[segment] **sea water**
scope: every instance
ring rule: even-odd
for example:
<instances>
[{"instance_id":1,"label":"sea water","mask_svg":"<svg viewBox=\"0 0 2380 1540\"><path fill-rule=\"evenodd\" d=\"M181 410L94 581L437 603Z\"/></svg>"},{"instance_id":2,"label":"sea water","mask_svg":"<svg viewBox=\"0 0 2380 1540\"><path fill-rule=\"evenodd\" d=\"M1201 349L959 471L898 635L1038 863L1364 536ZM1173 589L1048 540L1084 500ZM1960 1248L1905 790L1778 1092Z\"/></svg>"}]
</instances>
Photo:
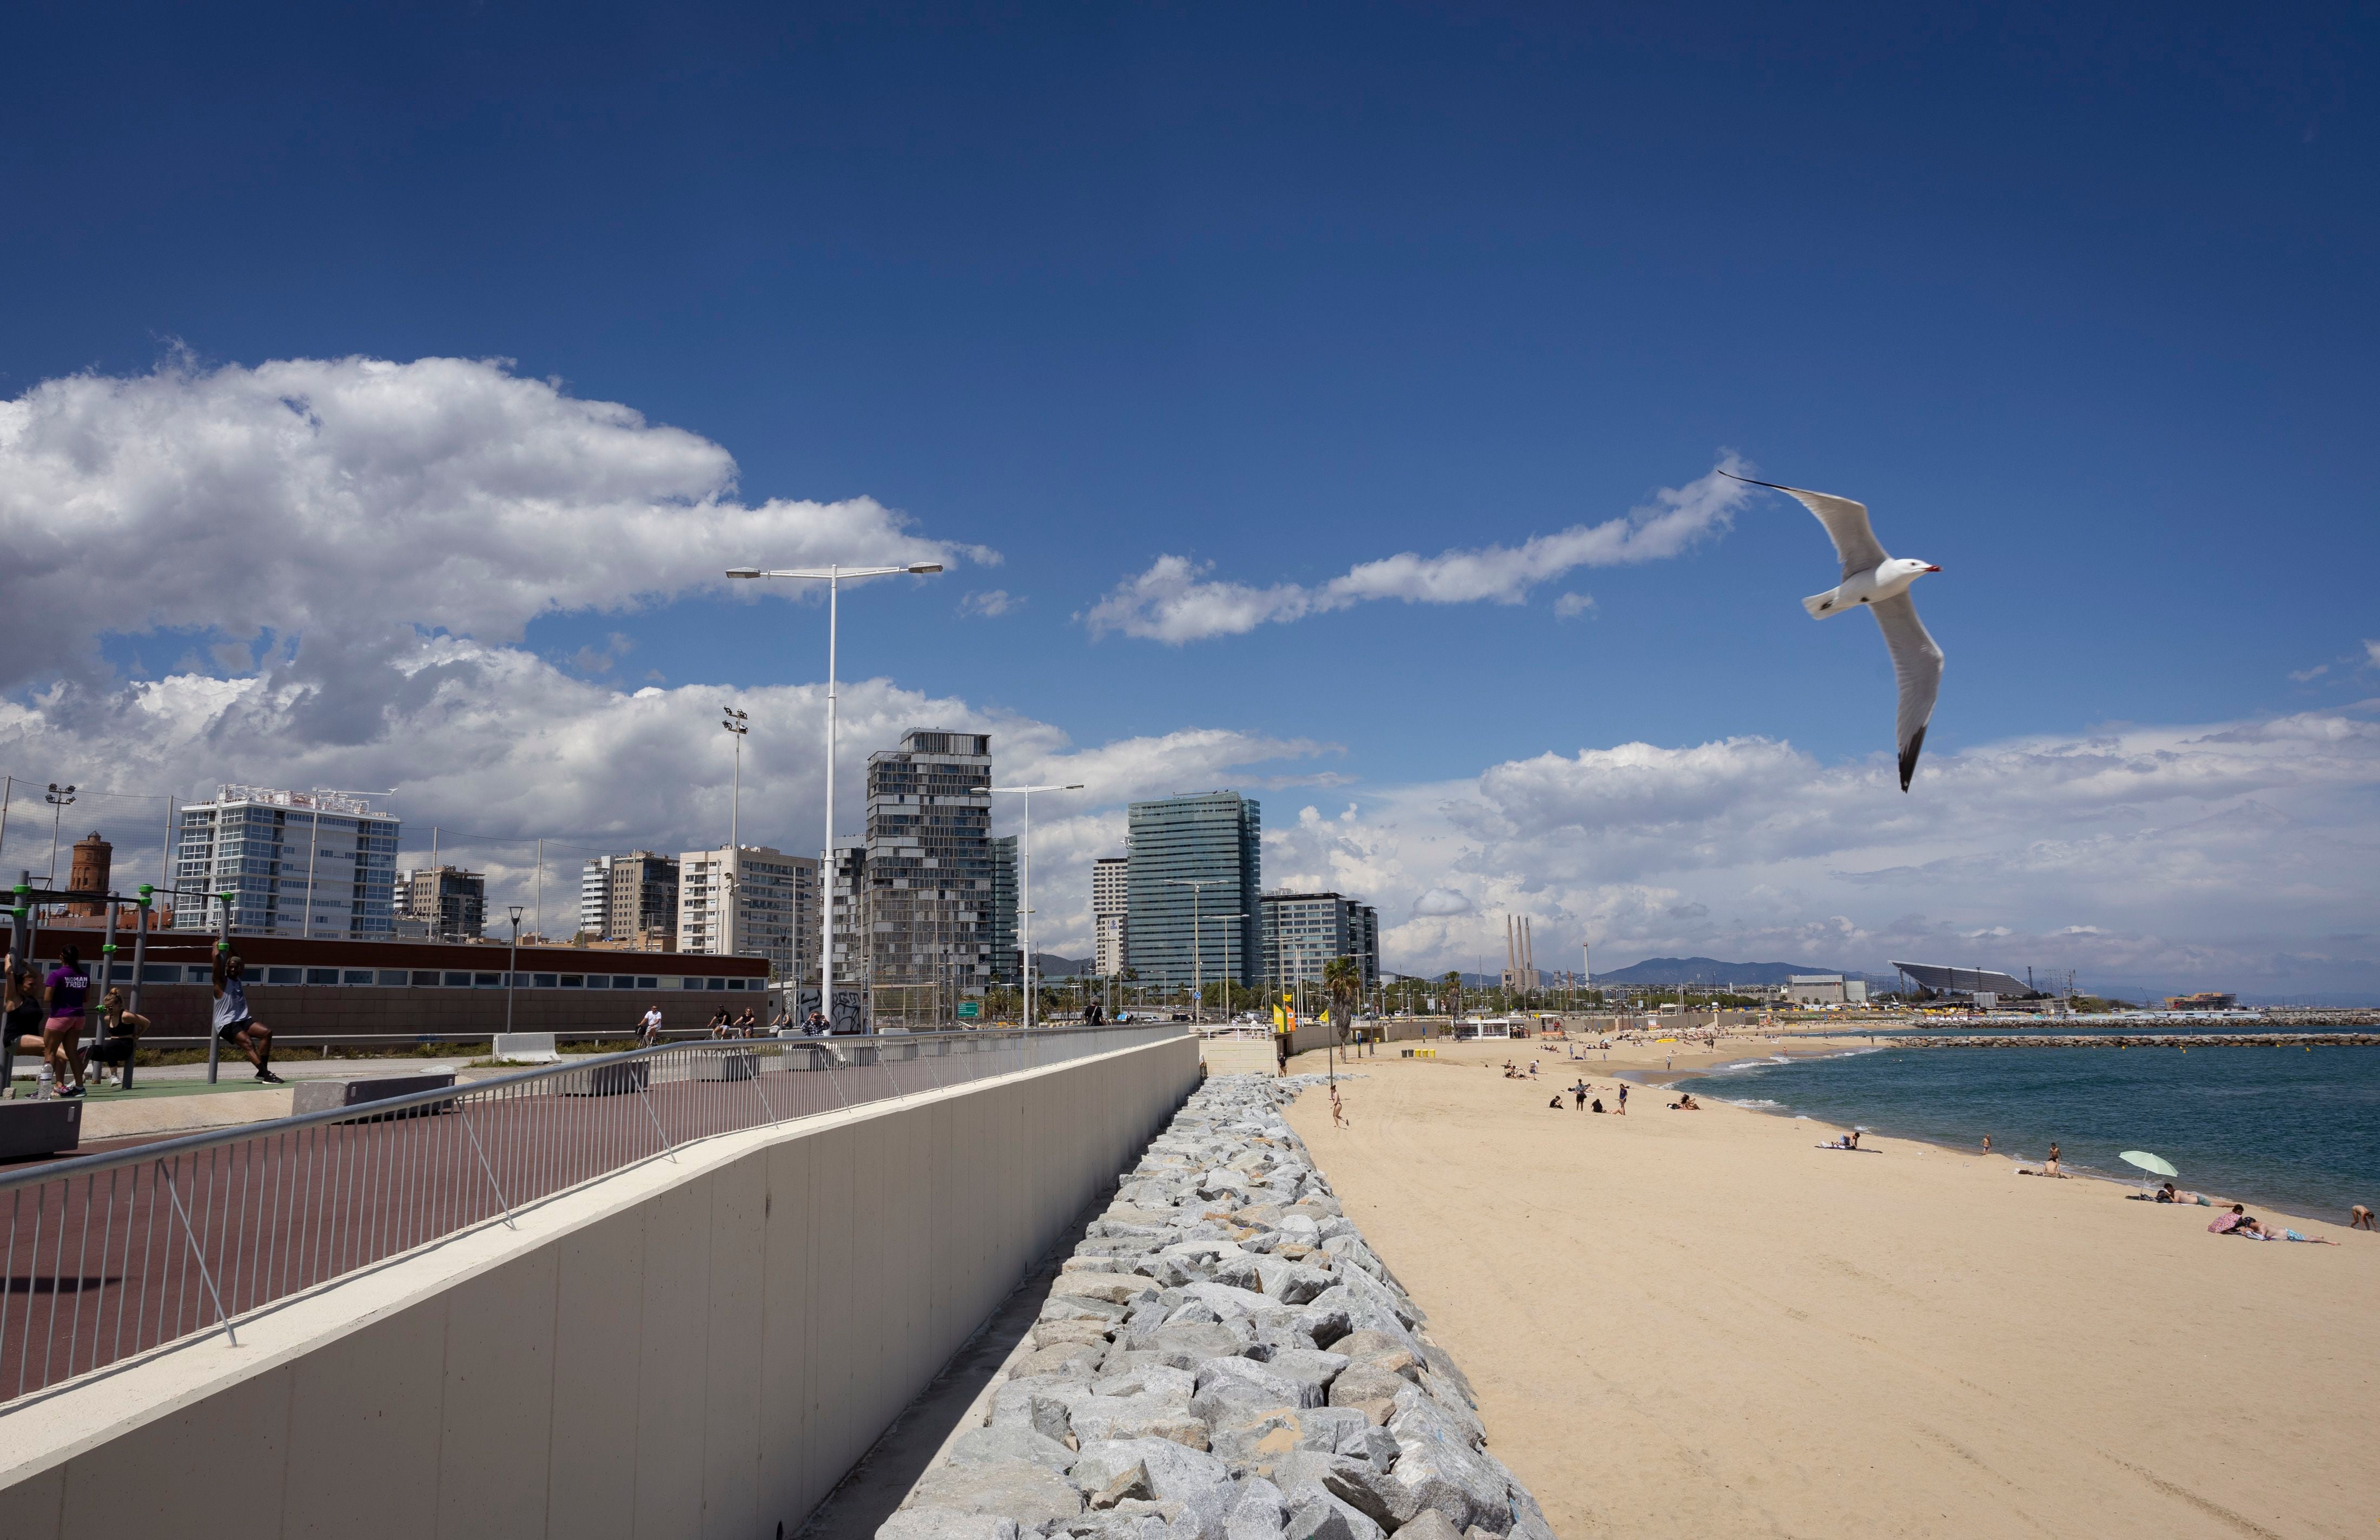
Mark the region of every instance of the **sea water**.
<instances>
[{"instance_id":1,"label":"sea water","mask_svg":"<svg viewBox=\"0 0 2380 1540\"><path fill-rule=\"evenodd\" d=\"M1682 1084L1698 1096L1973 1150L1990 1134L1995 1152L2037 1161L2056 1140L2069 1170L2139 1181L2155 1181L2117 1158L2122 1150L2148 1150L2175 1165L2180 1186L2341 1220L2352 1203L2380 1207L2380 1047L2199 1047L2189 1048L1888 1049L1785 1062L1748 1059Z\"/></svg>"}]
</instances>

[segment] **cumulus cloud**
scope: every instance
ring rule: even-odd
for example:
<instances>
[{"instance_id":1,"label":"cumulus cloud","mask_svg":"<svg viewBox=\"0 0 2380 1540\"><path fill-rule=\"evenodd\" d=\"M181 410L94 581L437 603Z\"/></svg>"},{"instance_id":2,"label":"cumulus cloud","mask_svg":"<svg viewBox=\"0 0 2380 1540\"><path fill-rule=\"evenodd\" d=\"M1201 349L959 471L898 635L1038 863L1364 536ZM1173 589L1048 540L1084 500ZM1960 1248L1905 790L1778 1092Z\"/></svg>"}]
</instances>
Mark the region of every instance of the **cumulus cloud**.
<instances>
[{"instance_id":1,"label":"cumulus cloud","mask_svg":"<svg viewBox=\"0 0 2380 1540\"><path fill-rule=\"evenodd\" d=\"M1544 966L1576 966L1578 943L1592 939L1600 967L1662 953L1783 960L1884 972L1891 956L2080 971L2085 983L2380 993L2380 932L2353 917L2380 911L2380 837L2371 815L2380 790L2380 727L2365 711L2319 712L2201 727L2130 727L2088 736L2021 738L1942 756L1920 796L1901 797L1883 758L1829 766L1786 742L1747 737L1677 747L1636 744L1511 761L1463 781L1390 790L1362 800L1360 819L1298 819L1267 845L1267 881L1340 886L1404 916L1383 936L1386 965L1416 973L1500 967L1502 916L1530 914Z\"/></svg>"},{"instance_id":2,"label":"cumulus cloud","mask_svg":"<svg viewBox=\"0 0 2380 1540\"><path fill-rule=\"evenodd\" d=\"M1553 612L1559 619L1569 619L1590 613L1595 608L1596 602L1592 596L1572 592L1567 592L1558 597L1553 605Z\"/></svg>"},{"instance_id":3,"label":"cumulus cloud","mask_svg":"<svg viewBox=\"0 0 2380 1540\"><path fill-rule=\"evenodd\" d=\"M276 661L343 688L313 702L316 726L362 733L400 680L382 661L421 630L511 642L539 615L569 611L615 611L725 585L723 569L748 562L956 561L963 550L916 533L903 516L866 498L832 503L737 500L735 462L723 447L688 430L654 424L625 405L575 398L552 382L521 378L501 361L432 358L404 363L350 357L201 370L179 359L141 377L81 375L47 381L0 406L0 538L10 552L0 585L13 624L0 685L105 674L98 654L103 636L188 635L228 670Z\"/></svg>"},{"instance_id":4,"label":"cumulus cloud","mask_svg":"<svg viewBox=\"0 0 2380 1540\"><path fill-rule=\"evenodd\" d=\"M719 686L619 688L577 676L524 649L450 637L416 637L390 660L405 685L368 743L328 742L305 733L306 685L264 675L228 679L187 673L132 683L103 697L57 685L20 702L0 702L0 761L82 782L86 814L121 843L119 879L154 879L164 793L202 797L225 779L287 787L395 787L407 864L424 860L436 825L442 858L486 868L506 899L528 899L535 885L536 841L544 838L547 919L559 925L586 855L639 846L674 853L723 843L730 819L731 754L715 728ZM1047 901L1036 886L1046 941L1087 942L1090 860L1122 849L1123 803L1219 784L1253 767L1324 753L1326 745L1220 730L1190 730L1082 746L1048 723L869 680L844 683L840 700L840 828L857 831L866 755L919 726L990 733L1002 778L1087 784L1082 796L1035 799L1036 876L1058 880ZM811 855L822 843L824 688L820 684L738 687L734 697L751 720L742 760L741 836ZM0 864L43 865L48 835L18 808Z\"/></svg>"},{"instance_id":5,"label":"cumulus cloud","mask_svg":"<svg viewBox=\"0 0 2380 1540\"><path fill-rule=\"evenodd\" d=\"M994 588L987 590L971 591L963 598L958 607L958 612L963 616L984 618L997 618L1021 606L1024 601L1003 589Z\"/></svg>"},{"instance_id":6,"label":"cumulus cloud","mask_svg":"<svg viewBox=\"0 0 2380 1540\"><path fill-rule=\"evenodd\" d=\"M1362 564L1318 587L1282 582L1264 587L1207 577L1213 566L1174 554L1160 555L1146 571L1120 584L1082 616L1095 637L1111 632L1175 644L1248 632L1264 624L1283 624L1381 599L1429 603L1523 602L1532 588L1579 568L1649 562L1677 555L1702 539L1724 530L1748 494L1745 485L1718 473L1748 468L1733 455L1726 455L1715 470L1682 488L1659 489L1651 503L1598 524L1576 526L1516 545L1446 551L1431 557L1407 552Z\"/></svg>"}]
</instances>

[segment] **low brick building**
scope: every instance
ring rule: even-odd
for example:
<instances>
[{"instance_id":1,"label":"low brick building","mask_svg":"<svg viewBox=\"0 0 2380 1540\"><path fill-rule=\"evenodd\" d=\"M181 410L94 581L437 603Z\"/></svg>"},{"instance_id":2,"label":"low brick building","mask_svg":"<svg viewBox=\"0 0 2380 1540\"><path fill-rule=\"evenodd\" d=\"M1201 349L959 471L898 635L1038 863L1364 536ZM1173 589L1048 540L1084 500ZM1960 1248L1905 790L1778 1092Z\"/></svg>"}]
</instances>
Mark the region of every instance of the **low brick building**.
<instances>
[{"instance_id":1,"label":"low brick building","mask_svg":"<svg viewBox=\"0 0 2380 1540\"><path fill-rule=\"evenodd\" d=\"M500 944L328 940L234 934L231 946L245 958L250 1010L285 1043L346 1038L384 1041L468 1039L505 1029L508 947ZM649 1006L661 1006L666 1032L698 1032L716 1010L750 1008L766 1022L768 962L759 958L523 944L512 997L513 1031L613 1036L633 1032ZM153 1023L149 1041L202 1041L212 1018L212 938L185 931L151 931L146 947L140 1009ZM97 926L53 923L30 932L30 952L39 970L53 964L65 942L75 941L92 977L91 1005L101 999L103 934ZM128 990L132 983L133 938L119 930L113 981Z\"/></svg>"}]
</instances>

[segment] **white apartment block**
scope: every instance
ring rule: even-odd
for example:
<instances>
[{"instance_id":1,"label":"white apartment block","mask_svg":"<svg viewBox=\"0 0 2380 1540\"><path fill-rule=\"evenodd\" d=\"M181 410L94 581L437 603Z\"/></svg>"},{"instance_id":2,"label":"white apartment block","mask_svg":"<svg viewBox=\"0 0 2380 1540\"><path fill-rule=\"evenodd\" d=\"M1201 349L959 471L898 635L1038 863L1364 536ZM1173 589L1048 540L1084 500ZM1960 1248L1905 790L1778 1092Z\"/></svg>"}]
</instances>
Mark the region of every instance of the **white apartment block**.
<instances>
[{"instance_id":1,"label":"white apartment block","mask_svg":"<svg viewBox=\"0 0 2380 1540\"><path fill-rule=\"evenodd\" d=\"M1100 976L1118 977L1124 973L1127 938L1126 927L1129 862L1127 857L1098 858L1094 870L1095 972Z\"/></svg>"},{"instance_id":2,"label":"white apartment block","mask_svg":"<svg viewBox=\"0 0 2380 1540\"><path fill-rule=\"evenodd\" d=\"M609 904L610 869L613 857L606 855L585 861L582 868L577 931L599 939L604 936Z\"/></svg>"},{"instance_id":3,"label":"white apartment block","mask_svg":"<svg viewBox=\"0 0 2380 1540\"><path fill-rule=\"evenodd\" d=\"M820 935L818 860L763 846L721 847L681 855L677 900L677 950L686 952L767 957L779 979L806 979L817 969Z\"/></svg>"},{"instance_id":4,"label":"white apartment block","mask_svg":"<svg viewBox=\"0 0 2380 1540\"><path fill-rule=\"evenodd\" d=\"M189 805L176 818L173 886L231 895L230 920L235 931L320 938L385 940L395 937L394 894L400 822L353 795L321 790L298 792L224 783L212 801ZM202 903L176 903L176 928L213 929L222 916L223 900L212 895Z\"/></svg>"}]
</instances>

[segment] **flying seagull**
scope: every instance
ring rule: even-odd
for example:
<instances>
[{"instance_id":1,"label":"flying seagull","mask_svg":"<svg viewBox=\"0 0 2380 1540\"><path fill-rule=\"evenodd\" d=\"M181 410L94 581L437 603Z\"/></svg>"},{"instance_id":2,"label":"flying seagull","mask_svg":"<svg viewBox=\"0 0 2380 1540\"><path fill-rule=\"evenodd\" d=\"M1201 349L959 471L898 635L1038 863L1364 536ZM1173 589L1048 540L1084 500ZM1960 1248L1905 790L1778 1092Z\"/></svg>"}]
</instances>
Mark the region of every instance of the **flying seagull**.
<instances>
[{"instance_id":1,"label":"flying seagull","mask_svg":"<svg viewBox=\"0 0 2380 1540\"><path fill-rule=\"evenodd\" d=\"M1872 610L1892 658L1899 691L1896 734L1901 790L1907 793L1937 699L1945 656L1921 623L1908 590L1917 576L1941 571L1940 566L1912 559L1891 559L1872 533L1867 507L1851 499L1738 477L1730 478L1791 494L1809 509L1827 528L1841 562L1841 581L1835 588L1803 599L1803 606L1813 618L1822 619L1864 607Z\"/></svg>"}]
</instances>

